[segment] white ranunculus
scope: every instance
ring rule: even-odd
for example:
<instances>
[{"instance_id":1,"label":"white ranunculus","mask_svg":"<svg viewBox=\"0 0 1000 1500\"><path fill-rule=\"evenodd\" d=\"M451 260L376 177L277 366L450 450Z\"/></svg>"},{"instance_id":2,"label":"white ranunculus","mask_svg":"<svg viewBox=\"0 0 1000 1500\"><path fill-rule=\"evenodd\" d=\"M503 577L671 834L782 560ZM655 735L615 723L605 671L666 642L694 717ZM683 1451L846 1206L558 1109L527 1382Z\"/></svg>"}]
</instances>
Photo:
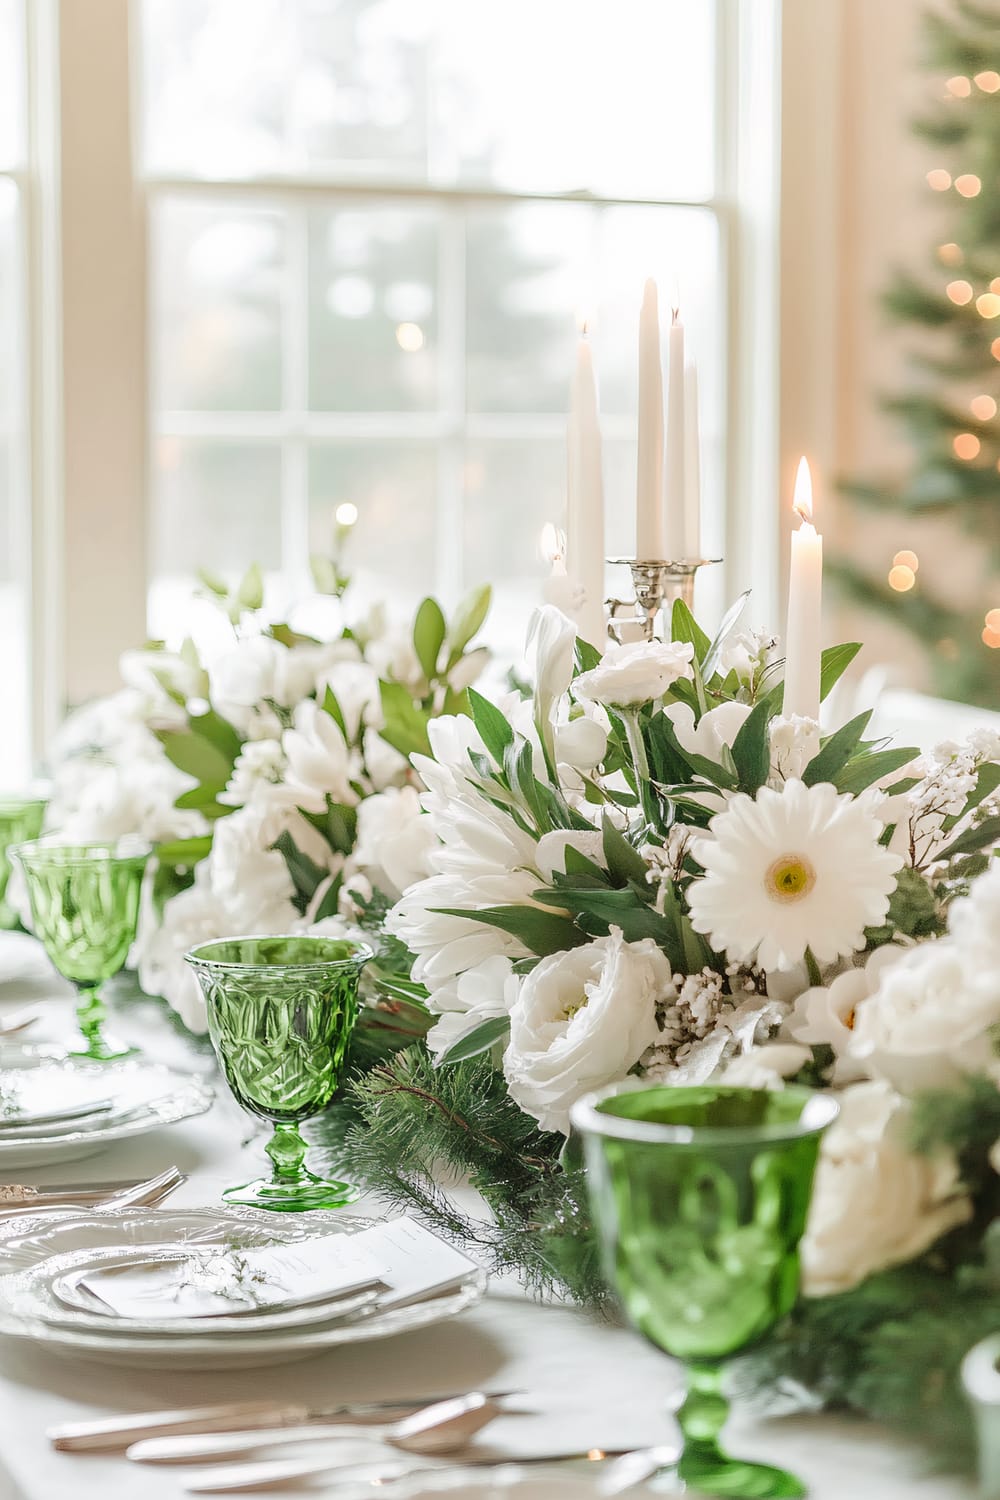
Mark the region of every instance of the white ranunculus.
<instances>
[{"instance_id":1,"label":"white ranunculus","mask_svg":"<svg viewBox=\"0 0 1000 1500\"><path fill-rule=\"evenodd\" d=\"M569 1108L578 1098L595 1088L623 1079L657 1037L656 1003L671 984L671 970L665 956L652 940L626 943L617 928L608 937L543 959L524 980L511 1013L511 1037L503 1062L511 1097L546 1130L569 1132Z\"/></svg>"},{"instance_id":2,"label":"white ranunculus","mask_svg":"<svg viewBox=\"0 0 1000 1500\"><path fill-rule=\"evenodd\" d=\"M368 798L360 804L358 816L358 834L353 861L383 893L395 900L413 884L430 876L429 854L438 844L432 820L422 812L418 793L411 786L399 789L393 788Z\"/></svg>"},{"instance_id":3,"label":"white ranunculus","mask_svg":"<svg viewBox=\"0 0 1000 1500\"><path fill-rule=\"evenodd\" d=\"M328 795L337 803L353 807L359 799L350 783L357 770L354 757L333 717L312 699L304 699L295 709L292 728L285 731L281 743L288 763L287 784L300 807L309 812L324 812Z\"/></svg>"},{"instance_id":4,"label":"white ranunculus","mask_svg":"<svg viewBox=\"0 0 1000 1500\"><path fill-rule=\"evenodd\" d=\"M678 679L692 677L693 646L688 642L642 642L610 647L597 666L577 677L574 683L574 692L579 698L619 707L636 705L660 699Z\"/></svg>"},{"instance_id":5,"label":"white ranunculus","mask_svg":"<svg viewBox=\"0 0 1000 1500\"><path fill-rule=\"evenodd\" d=\"M751 710L751 705L729 701L705 712L695 726L693 710L686 704L670 704L662 711L670 719L682 749L719 763L722 759L722 746L730 748Z\"/></svg>"},{"instance_id":6,"label":"white ranunculus","mask_svg":"<svg viewBox=\"0 0 1000 1500\"><path fill-rule=\"evenodd\" d=\"M793 1010L784 1027L789 1036L810 1046L826 1045L832 1048L835 1058L831 1080L839 1087L868 1076L862 1061L850 1053L857 1008L877 989L884 971L899 960L907 950L895 944L886 944L873 952L864 964L849 968L825 986L811 986L796 997Z\"/></svg>"},{"instance_id":7,"label":"white ranunculus","mask_svg":"<svg viewBox=\"0 0 1000 1500\"><path fill-rule=\"evenodd\" d=\"M910 1094L923 1089L953 1087L969 1074L997 1074L997 1061L993 1038L994 1029L1000 1022L1000 978L996 971L982 973L970 967L960 946L950 938L921 944L881 975L877 990L858 1005L850 1051L871 1076L884 1078L902 1093Z\"/></svg>"},{"instance_id":8,"label":"white ranunculus","mask_svg":"<svg viewBox=\"0 0 1000 1500\"><path fill-rule=\"evenodd\" d=\"M845 1292L879 1270L912 1260L948 1231L971 1217L971 1204L962 1191L956 1161L945 1153L934 1158L915 1154L907 1148L910 1105L882 1081L853 1084L840 1095L841 1113L822 1140L806 1233L801 1245L803 1291L811 1297Z\"/></svg>"}]
</instances>

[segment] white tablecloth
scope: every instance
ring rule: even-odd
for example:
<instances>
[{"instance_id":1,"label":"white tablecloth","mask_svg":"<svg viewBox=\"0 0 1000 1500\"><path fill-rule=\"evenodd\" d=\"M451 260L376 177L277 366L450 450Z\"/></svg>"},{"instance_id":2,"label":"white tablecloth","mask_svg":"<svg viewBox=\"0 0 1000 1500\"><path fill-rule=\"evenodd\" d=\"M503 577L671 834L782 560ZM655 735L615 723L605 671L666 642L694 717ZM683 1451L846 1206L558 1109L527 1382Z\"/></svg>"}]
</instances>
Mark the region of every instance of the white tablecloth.
<instances>
[{"instance_id":1,"label":"white tablecloth","mask_svg":"<svg viewBox=\"0 0 1000 1500\"><path fill-rule=\"evenodd\" d=\"M318 1403L490 1387L523 1389L546 1409L546 1418L519 1419L519 1432L530 1422L534 1442L619 1447L666 1441L671 1433L666 1409L678 1387L676 1367L631 1332L599 1323L574 1309L530 1303L513 1288L501 1287L462 1317L394 1340L357 1345L278 1369L198 1375L161 1369L121 1370L0 1338L0 1500L106 1500L111 1497L176 1500L182 1493L175 1470L130 1466L121 1458L56 1454L48 1448L44 1429L55 1423L123 1412L265 1396ZM969 1500L975 1489L956 1478L925 1475L922 1456L868 1423L824 1414L765 1420L737 1412L726 1434L731 1452L784 1464L805 1478L815 1500ZM25 1170L24 1175L40 1182L147 1175L175 1161L190 1179L168 1202L178 1205L216 1204L222 1187L253 1176L261 1164L260 1142L240 1150L247 1124L227 1098L203 1117L48 1172ZM204 1066L150 1005L142 1004L115 1017L115 1030L132 1034L157 1059L189 1067ZM52 999L44 1030L56 1035L67 1023L68 1007L60 982L1 979L8 939L0 937L0 1012L42 993Z\"/></svg>"}]
</instances>

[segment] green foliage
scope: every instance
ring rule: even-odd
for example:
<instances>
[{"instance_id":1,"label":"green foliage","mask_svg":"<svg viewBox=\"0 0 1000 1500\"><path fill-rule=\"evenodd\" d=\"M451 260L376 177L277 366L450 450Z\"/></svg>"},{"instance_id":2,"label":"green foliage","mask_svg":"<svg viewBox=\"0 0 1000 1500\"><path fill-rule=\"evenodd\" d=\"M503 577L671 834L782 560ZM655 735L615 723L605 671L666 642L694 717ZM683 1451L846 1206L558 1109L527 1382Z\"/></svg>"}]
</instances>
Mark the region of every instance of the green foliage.
<instances>
[{"instance_id":1,"label":"green foliage","mask_svg":"<svg viewBox=\"0 0 1000 1500\"><path fill-rule=\"evenodd\" d=\"M998 326L978 310L977 298L991 291L1000 234L1000 209L992 187L1000 170L1000 118L995 95L984 92L973 82L977 73L1000 70L1000 7L971 4L966 0L952 1L926 13L928 89L937 106L914 129L933 149L927 164L979 176L984 190L972 196L938 195L951 220L935 228L926 273L898 272L882 300L887 313L910 338L912 371L903 390L883 400L883 406L902 429L913 455L908 474L845 483L842 488L853 502L905 520L909 516L935 516L956 522L972 536L986 563L982 590L953 591L948 573L942 574L944 591L934 594L923 570L908 593L896 593L885 584L890 557L870 564L834 558L827 574L854 601L889 618L924 644L933 687L940 695L995 708L1000 672L997 653L981 640L984 613L996 603L992 584L1000 567L1000 509L997 505L997 463L1000 458L1000 419L973 419L967 404L969 392L994 389L997 366L992 349ZM973 80L968 96L940 99L940 78L958 74ZM972 462L958 458L952 442L959 433L972 433L981 445ZM970 282L974 295L962 306L947 296L947 282L957 276ZM959 246L960 266L942 263L937 252L942 240ZM901 523L899 545L913 545Z\"/></svg>"},{"instance_id":2,"label":"green foliage","mask_svg":"<svg viewBox=\"0 0 1000 1500\"><path fill-rule=\"evenodd\" d=\"M486 1020L465 1033L439 1056L438 1066L453 1065L492 1050L498 1044L508 1038L510 1030L510 1018L505 1015Z\"/></svg>"}]
</instances>

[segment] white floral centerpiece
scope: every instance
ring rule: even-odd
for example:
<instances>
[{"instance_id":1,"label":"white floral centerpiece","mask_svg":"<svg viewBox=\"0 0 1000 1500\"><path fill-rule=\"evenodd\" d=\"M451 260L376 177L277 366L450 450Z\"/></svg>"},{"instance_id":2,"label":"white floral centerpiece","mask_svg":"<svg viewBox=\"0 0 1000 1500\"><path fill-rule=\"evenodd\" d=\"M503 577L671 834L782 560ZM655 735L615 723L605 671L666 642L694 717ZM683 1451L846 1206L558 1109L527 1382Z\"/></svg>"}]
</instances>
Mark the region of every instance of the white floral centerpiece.
<instances>
[{"instance_id":1,"label":"white floral centerpiece","mask_svg":"<svg viewBox=\"0 0 1000 1500\"><path fill-rule=\"evenodd\" d=\"M378 1068L354 1091L364 1126L352 1136L357 1159L379 1187L455 1225L432 1180L441 1160L469 1173L495 1213L493 1227L463 1226L492 1249L499 1264L519 1263L540 1281L560 1277L584 1296L594 1289L592 1251L569 1131L569 1106L592 1088L632 1079L684 1085L711 1080L780 1088L786 1078L841 1091L842 1114L824 1141L803 1257L804 1290L819 1309L877 1287L889 1267L933 1267L950 1290L962 1285L957 1267L982 1255L983 1217L1000 1209L1000 1058L1000 863L1000 737L987 733L928 755L866 738L870 712L828 731L810 719L784 718L777 643L763 634L736 634L732 616L712 643L678 603L670 642L611 646L600 658L551 607L534 617L535 696L493 704L473 692L471 718L441 718L428 727L433 754L413 756L434 841L430 875L409 888L387 918L434 1018L423 1057L413 1048ZM860 648L851 644L824 653L824 697ZM826 1329L826 1351L842 1350L845 1333Z\"/></svg>"},{"instance_id":2,"label":"white floral centerpiece","mask_svg":"<svg viewBox=\"0 0 1000 1500\"><path fill-rule=\"evenodd\" d=\"M324 641L263 619L253 571L232 596L225 594L233 627L232 644L203 660L189 639L176 654L155 644L122 657L123 689L72 714L56 741L49 823L68 839L107 839L135 833L155 845L156 880L147 893L133 957L143 990L166 999L192 1031L205 1030L204 1003L183 954L201 940L238 934L343 930L372 921L423 873L434 830L421 813L409 753L428 748L427 725L435 714L467 711L467 689L487 664L487 649L473 645L489 609L489 589L475 591L447 622L437 602L425 599L409 632L389 628L380 608Z\"/></svg>"}]
</instances>

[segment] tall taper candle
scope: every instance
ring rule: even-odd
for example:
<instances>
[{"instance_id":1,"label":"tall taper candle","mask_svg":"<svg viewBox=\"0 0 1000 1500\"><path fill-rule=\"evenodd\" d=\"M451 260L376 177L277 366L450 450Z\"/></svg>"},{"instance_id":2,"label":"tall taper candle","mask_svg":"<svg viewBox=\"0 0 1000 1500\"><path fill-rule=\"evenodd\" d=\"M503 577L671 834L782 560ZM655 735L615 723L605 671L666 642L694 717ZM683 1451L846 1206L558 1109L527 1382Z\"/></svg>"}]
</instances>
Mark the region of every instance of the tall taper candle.
<instances>
[{"instance_id":1,"label":"tall taper candle","mask_svg":"<svg viewBox=\"0 0 1000 1500\"><path fill-rule=\"evenodd\" d=\"M663 386L657 287L654 280L648 279L645 284L639 324L637 493L636 510L636 559L661 560L666 557L665 548L663 487Z\"/></svg>"},{"instance_id":2,"label":"tall taper candle","mask_svg":"<svg viewBox=\"0 0 1000 1500\"><path fill-rule=\"evenodd\" d=\"M685 522L688 557L698 560L701 556L701 481L699 403L697 369L693 362L688 362L685 372Z\"/></svg>"},{"instance_id":3,"label":"tall taper candle","mask_svg":"<svg viewBox=\"0 0 1000 1500\"><path fill-rule=\"evenodd\" d=\"M820 708L821 644L821 610L823 539L813 525L812 482L808 464L804 456L799 463L795 485L793 507L801 522L791 538L790 576L785 647L786 653L783 701L783 713L786 717L801 716L818 720Z\"/></svg>"},{"instance_id":4,"label":"tall taper candle","mask_svg":"<svg viewBox=\"0 0 1000 1500\"><path fill-rule=\"evenodd\" d=\"M567 436L568 456L568 495L566 563L568 576L583 589L583 601L576 616L578 633L592 644L603 650L608 641L604 604L604 520L602 454L597 389L591 346L585 336L579 339Z\"/></svg>"},{"instance_id":5,"label":"tall taper candle","mask_svg":"<svg viewBox=\"0 0 1000 1500\"><path fill-rule=\"evenodd\" d=\"M668 333L668 374L665 437L664 468L665 542L668 561L683 561L692 557L688 534L686 508L687 504L685 472L685 380L684 329L675 305Z\"/></svg>"}]
</instances>

